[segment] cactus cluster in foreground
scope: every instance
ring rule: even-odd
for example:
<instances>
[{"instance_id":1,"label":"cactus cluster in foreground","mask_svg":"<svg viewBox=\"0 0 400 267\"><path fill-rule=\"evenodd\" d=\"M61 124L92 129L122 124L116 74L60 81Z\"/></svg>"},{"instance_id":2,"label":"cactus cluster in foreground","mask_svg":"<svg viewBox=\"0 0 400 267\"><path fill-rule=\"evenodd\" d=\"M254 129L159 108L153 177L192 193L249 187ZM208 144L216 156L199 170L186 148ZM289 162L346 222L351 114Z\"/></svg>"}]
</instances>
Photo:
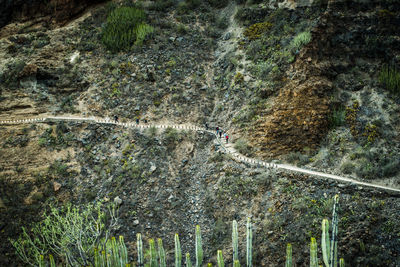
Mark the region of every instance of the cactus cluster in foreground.
<instances>
[{"instance_id":1,"label":"cactus cluster in foreground","mask_svg":"<svg viewBox=\"0 0 400 267\"><path fill-rule=\"evenodd\" d=\"M128 267L132 266L145 267L166 267L167 263L165 250L161 239L157 239L157 249L155 239L149 239L148 244L148 251L144 253L142 237L141 233L137 234L137 261L135 265L128 262L128 253L122 236L120 236L118 241L113 237L106 242L102 249L94 248L94 260L87 266L98 267ZM337 254L338 213L337 215L339 197L336 195L334 199L331 238L329 234L329 223L327 219L322 220L322 235L321 239L322 255L322 261L326 267L337 267L339 262L339 267L344 267L344 259L337 260ZM247 218L246 227L246 267L253 267L252 251L253 247L253 228L250 218ZM235 220L232 223L232 263L233 267L240 267L238 224ZM199 267L203 266L203 249L200 225L195 226L195 266ZM175 233L174 243L175 247L174 256L174 267L182 267L182 253L179 235ZM317 242L315 238L311 238L310 247L310 267L319 267ZM293 267L292 249L292 245L287 243L285 267ZM46 262L44 256L40 255L40 267L45 266L55 267L56 265L52 255L49 256L49 263ZM225 267L223 254L222 250L217 250L217 267ZM192 267L192 262L189 253L185 253L185 267ZM209 262L208 267L213 266Z\"/></svg>"}]
</instances>

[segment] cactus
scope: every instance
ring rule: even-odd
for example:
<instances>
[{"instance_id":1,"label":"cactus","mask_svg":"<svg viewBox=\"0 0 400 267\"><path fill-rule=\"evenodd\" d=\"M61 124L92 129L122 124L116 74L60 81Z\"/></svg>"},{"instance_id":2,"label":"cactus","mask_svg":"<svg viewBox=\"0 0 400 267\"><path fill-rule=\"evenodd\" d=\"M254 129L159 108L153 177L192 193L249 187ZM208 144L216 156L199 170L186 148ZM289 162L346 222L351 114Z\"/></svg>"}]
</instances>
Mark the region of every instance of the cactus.
<instances>
[{"instance_id":1,"label":"cactus","mask_svg":"<svg viewBox=\"0 0 400 267\"><path fill-rule=\"evenodd\" d=\"M192 267L191 259L190 258L190 254L188 253L186 253L186 267Z\"/></svg>"},{"instance_id":2,"label":"cactus","mask_svg":"<svg viewBox=\"0 0 400 267\"><path fill-rule=\"evenodd\" d=\"M102 267L106 266L107 257L106 256L106 252L103 250L102 249L101 256L101 265Z\"/></svg>"},{"instance_id":3,"label":"cactus","mask_svg":"<svg viewBox=\"0 0 400 267\"><path fill-rule=\"evenodd\" d=\"M39 267L45 267L46 265L45 260L44 262L44 257L45 256L41 255L39 257Z\"/></svg>"},{"instance_id":4,"label":"cactus","mask_svg":"<svg viewBox=\"0 0 400 267\"><path fill-rule=\"evenodd\" d=\"M246 232L246 253L247 251L246 257L247 267L252 267L252 230L252 226L250 218L247 219Z\"/></svg>"},{"instance_id":5,"label":"cactus","mask_svg":"<svg viewBox=\"0 0 400 267\"><path fill-rule=\"evenodd\" d=\"M157 252L156 252L154 239L150 239L149 242L150 259L150 262L149 267L158 267L157 260Z\"/></svg>"},{"instance_id":6,"label":"cactus","mask_svg":"<svg viewBox=\"0 0 400 267\"><path fill-rule=\"evenodd\" d=\"M232 237L233 255L233 262L234 262L239 260L238 255L238 238L237 221L235 220L233 220L232 225Z\"/></svg>"},{"instance_id":7,"label":"cactus","mask_svg":"<svg viewBox=\"0 0 400 267\"><path fill-rule=\"evenodd\" d=\"M343 258L340 258L339 265L341 267L345 267L345 263Z\"/></svg>"},{"instance_id":8,"label":"cactus","mask_svg":"<svg viewBox=\"0 0 400 267\"><path fill-rule=\"evenodd\" d=\"M235 260L233 266L234 267L240 267L240 263L239 260Z\"/></svg>"},{"instance_id":9,"label":"cactus","mask_svg":"<svg viewBox=\"0 0 400 267\"><path fill-rule=\"evenodd\" d=\"M112 253L111 255L112 257L112 263L116 265L119 261L119 252L117 244L116 239L117 238L113 237L111 238L111 242L108 241L107 244L110 249Z\"/></svg>"},{"instance_id":10,"label":"cactus","mask_svg":"<svg viewBox=\"0 0 400 267\"><path fill-rule=\"evenodd\" d=\"M317 243L315 238L311 238L310 249L310 267L318 267L318 263L317 248Z\"/></svg>"},{"instance_id":11,"label":"cactus","mask_svg":"<svg viewBox=\"0 0 400 267\"><path fill-rule=\"evenodd\" d=\"M201 230L199 225L196 225L195 236L195 242L196 260L196 267L200 267L202 266L203 258L202 239L201 236Z\"/></svg>"},{"instance_id":12,"label":"cactus","mask_svg":"<svg viewBox=\"0 0 400 267\"><path fill-rule=\"evenodd\" d=\"M139 232L137 235L137 245L138 261L138 267L142 267L144 266L143 253L143 245L141 235Z\"/></svg>"},{"instance_id":13,"label":"cactus","mask_svg":"<svg viewBox=\"0 0 400 267\"><path fill-rule=\"evenodd\" d=\"M96 266L100 266L100 257L99 252L97 248L95 248L94 251L94 265Z\"/></svg>"},{"instance_id":14,"label":"cactus","mask_svg":"<svg viewBox=\"0 0 400 267\"><path fill-rule=\"evenodd\" d=\"M329 267L330 257L330 249L329 230L329 222L327 219L323 219L322 224L322 237L321 244L323 257L323 261L326 267Z\"/></svg>"},{"instance_id":15,"label":"cactus","mask_svg":"<svg viewBox=\"0 0 400 267\"><path fill-rule=\"evenodd\" d=\"M56 267L53 255L49 255L50 265L50 267Z\"/></svg>"},{"instance_id":16,"label":"cactus","mask_svg":"<svg viewBox=\"0 0 400 267\"><path fill-rule=\"evenodd\" d=\"M217 253L217 263L218 267L224 267L224 262L223 257L222 250L218 250Z\"/></svg>"},{"instance_id":17,"label":"cactus","mask_svg":"<svg viewBox=\"0 0 400 267\"><path fill-rule=\"evenodd\" d=\"M163 246L162 239L160 238L156 241L158 241L158 246L159 262L160 263L159 266L162 267L166 267L166 254Z\"/></svg>"},{"instance_id":18,"label":"cactus","mask_svg":"<svg viewBox=\"0 0 400 267\"><path fill-rule=\"evenodd\" d=\"M175 234L175 267L181 267L182 256L180 243L179 239L179 235L177 234Z\"/></svg>"},{"instance_id":19,"label":"cactus","mask_svg":"<svg viewBox=\"0 0 400 267\"><path fill-rule=\"evenodd\" d=\"M123 236L119 236L119 243L120 257L120 261L121 267L125 266L128 262L128 254L126 246L124 240Z\"/></svg>"},{"instance_id":20,"label":"cactus","mask_svg":"<svg viewBox=\"0 0 400 267\"><path fill-rule=\"evenodd\" d=\"M290 267L294 266L292 264L292 246L289 242L287 245L286 254L286 262L285 267Z\"/></svg>"},{"instance_id":21,"label":"cactus","mask_svg":"<svg viewBox=\"0 0 400 267\"><path fill-rule=\"evenodd\" d=\"M330 263L329 267L337 267L338 262L337 261L337 243L338 223L338 216L337 211L339 203L339 196L335 195L334 199L334 203L332 215L332 234L330 246Z\"/></svg>"}]
</instances>

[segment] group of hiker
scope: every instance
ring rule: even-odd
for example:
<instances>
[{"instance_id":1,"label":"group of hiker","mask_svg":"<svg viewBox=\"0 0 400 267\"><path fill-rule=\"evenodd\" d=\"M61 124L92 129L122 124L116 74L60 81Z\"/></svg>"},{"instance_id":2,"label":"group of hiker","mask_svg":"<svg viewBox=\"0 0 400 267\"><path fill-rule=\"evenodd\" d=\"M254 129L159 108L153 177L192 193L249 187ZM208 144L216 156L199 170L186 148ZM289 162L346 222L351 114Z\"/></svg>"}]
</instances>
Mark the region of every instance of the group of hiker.
<instances>
[{"instance_id":1,"label":"group of hiker","mask_svg":"<svg viewBox=\"0 0 400 267\"><path fill-rule=\"evenodd\" d=\"M119 121L119 117L116 115L114 115L114 120L117 124ZM139 125L140 121L139 117L137 117L136 120L136 124ZM146 124L148 123L148 120L146 119L141 120Z\"/></svg>"},{"instance_id":2,"label":"group of hiker","mask_svg":"<svg viewBox=\"0 0 400 267\"><path fill-rule=\"evenodd\" d=\"M226 141L227 144L229 139L229 138L228 134L217 126L216 129L215 127L217 138L219 134L220 139L221 137L222 139L222 135ZM209 130L209 126L208 123L205 123L205 126L206 130Z\"/></svg>"},{"instance_id":3,"label":"group of hiker","mask_svg":"<svg viewBox=\"0 0 400 267\"><path fill-rule=\"evenodd\" d=\"M219 134L220 139L223 136L226 141L226 143L228 143L229 138L228 134L217 126L216 129L215 127L217 138ZM114 115L114 120L117 124L119 121L119 117L116 115ZM140 121L139 117L137 117L136 120L136 124L139 125ZM209 130L209 126L208 123L205 123L205 126L206 130ZM143 121L146 125L148 121L147 119L143 119Z\"/></svg>"}]
</instances>

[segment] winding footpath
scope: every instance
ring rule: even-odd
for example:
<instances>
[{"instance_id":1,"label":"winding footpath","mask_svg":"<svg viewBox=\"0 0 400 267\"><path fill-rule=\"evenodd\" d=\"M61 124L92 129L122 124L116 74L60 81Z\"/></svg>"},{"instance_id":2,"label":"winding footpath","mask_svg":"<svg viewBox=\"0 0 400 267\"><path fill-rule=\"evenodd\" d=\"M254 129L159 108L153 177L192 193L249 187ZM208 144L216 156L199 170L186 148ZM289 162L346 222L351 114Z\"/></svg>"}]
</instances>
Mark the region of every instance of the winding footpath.
<instances>
[{"instance_id":1,"label":"winding footpath","mask_svg":"<svg viewBox=\"0 0 400 267\"><path fill-rule=\"evenodd\" d=\"M226 153L231 155L232 159L252 165L261 167L278 169L311 175L316 177L334 180L338 182L345 183L388 191L394 193L400 193L400 189L390 187L371 183L363 182L353 179L321 172L309 170L286 164L277 164L247 157L239 153L230 145L226 145L217 137L216 139L219 143L221 147ZM69 121L84 122L100 124L111 124L129 128L135 128L142 129L154 127L162 129L171 128L182 130L187 130L208 132L216 136L215 131L213 130L206 130L205 128L188 124L182 124L178 125L176 124L168 125L162 124L158 125L146 124L136 124L136 122L116 122L108 118L86 117L58 116L48 116L46 117L20 120L6 121L0 121L0 125L26 124L37 123L43 123L55 121Z\"/></svg>"}]
</instances>

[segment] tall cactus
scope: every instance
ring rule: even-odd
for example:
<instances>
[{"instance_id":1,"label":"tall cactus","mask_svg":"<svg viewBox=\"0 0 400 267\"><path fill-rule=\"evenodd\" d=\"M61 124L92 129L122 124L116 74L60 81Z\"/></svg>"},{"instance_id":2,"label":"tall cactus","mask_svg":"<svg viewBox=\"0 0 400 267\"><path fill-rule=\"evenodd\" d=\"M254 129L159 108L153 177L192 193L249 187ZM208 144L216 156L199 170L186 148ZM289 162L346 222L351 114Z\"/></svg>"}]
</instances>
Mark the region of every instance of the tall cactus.
<instances>
[{"instance_id":1,"label":"tall cactus","mask_svg":"<svg viewBox=\"0 0 400 267\"><path fill-rule=\"evenodd\" d=\"M137 245L138 261L138 267L143 267L144 265L143 249L143 245L142 238L140 233L138 233L137 236Z\"/></svg>"},{"instance_id":2,"label":"tall cactus","mask_svg":"<svg viewBox=\"0 0 400 267\"><path fill-rule=\"evenodd\" d=\"M240 267L240 263L239 260L235 260L233 266L234 267Z\"/></svg>"},{"instance_id":3,"label":"tall cactus","mask_svg":"<svg viewBox=\"0 0 400 267\"><path fill-rule=\"evenodd\" d=\"M340 258L339 265L341 267L345 267L345 263L343 258Z\"/></svg>"},{"instance_id":4,"label":"tall cactus","mask_svg":"<svg viewBox=\"0 0 400 267\"><path fill-rule=\"evenodd\" d=\"M109 248L112 253L112 259L113 264L117 265L117 263L120 267L119 260L120 258L119 251L116 239L117 238L113 237L111 238L111 242L107 241L108 245Z\"/></svg>"},{"instance_id":5,"label":"tall cactus","mask_svg":"<svg viewBox=\"0 0 400 267\"><path fill-rule=\"evenodd\" d=\"M318 263L317 248L317 243L315 238L311 238L310 249L310 267L318 267Z\"/></svg>"},{"instance_id":6,"label":"tall cactus","mask_svg":"<svg viewBox=\"0 0 400 267\"><path fill-rule=\"evenodd\" d=\"M149 267L158 267L157 260L157 254L155 246L155 242L154 239L150 239L149 241L149 245L150 257Z\"/></svg>"},{"instance_id":7,"label":"tall cactus","mask_svg":"<svg viewBox=\"0 0 400 267\"><path fill-rule=\"evenodd\" d=\"M177 234L175 234L175 267L181 267L182 258L181 245L180 247L179 235Z\"/></svg>"},{"instance_id":8,"label":"tall cactus","mask_svg":"<svg viewBox=\"0 0 400 267\"><path fill-rule=\"evenodd\" d=\"M186 253L186 267L192 267L192 263L190 258L190 254L188 253Z\"/></svg>"},{"instance_id":9,"label":"tall cactus","mask_svg":"<svg viewBox=\"0 0 400 267\"><path fill-rule=\"evenodd\" d=\"M323 257L323 261L326 267L329 267L330 257L330 248L329 229L329 222L327 219L323 219L322 224L322 235L321 244Z\"/></svg>"},{"instance_id":10,"label":"tall cactus","mask_svg":"<svg viewBox=\"0 0 400 267\"><path fill-rule=\"evenodd\" d=\"M120 235L119 238L119 243L120 257L120 261L121 267L125 267L125 266L128 262L128 254L127 249L125 244L124 239L122 235Z\"/></svg>"},{"instance_id":11,"label":"tall cactus","mask_svg":"<svg viewBox=\"0 0 400 267\"><path fill-rule=\"evenodd\" d=\"M250 218L247 218L246 231L246 259L247 267L252 267L252 239L253 235L252 230L252 226Z\"/></svg>"},{"instance_id":12,"label":"tall cactus","mask_svg":"<svg viewBox=\"0 0 400 267\"><path fill-rule=\"evenodd\" d=\"M49 255L50 265L50 267L56 267L55 260L54 262L54 257L51 255Z\"/></svg>"},{"instance_id":13,"label":"tall cactus","mask_svg":"<svg viewBox=\"0 0 400 267\"><path fill-rule=\"evenodd\" d=\"M201 236L201 230L199 225L196 225L195 236L195 242L196 260L196 267L200 267L202 266L203 258L202 239Z\"/></svg>"},{"instance_id":14,"label":"tall cactus","mask_svg":"<svg viewBox=\"0 0 400 267\"><path fill-rule=\"evenodd\" d=\"M339 196L335 195L334 199L334 203L332 217L332 234L330 248L330 263L329 267L337 267L338 262L337 259L337 244L338 224L338 212L337 212L339 204Z\"/></svg>"},{"instance_id":15,"label":"tall cactus","mask_svg":"<svg viewBox=\"0 0 400 267\"><path fill-rule=\"evenodd\" d=\"M286 262L285 267L290 267L294 266L292 264L292 246L289 242L287 245L286 252Z\"/></svg>"},{"instance_id":16,"label":"tall cactus","mask_svg":"<svg viewBox=\"0 0 400 267\"><path fill-rule=\"evenodd\" d=\"M162 239L160 238L158 238L158 248L159 262L159 266L162 267L166 267L166 255L163 245Z\"/></svg>"},{"instance_id":17,"label":"tall cactus","mask_svg":"<svg viewBox=\"0 0 400 267\"><path fill-rule=\"evenodd\" d=\"M224 262L223 257L222 250L218 250L217 253L217 263L218 267L224 267Z\"/></svg>"},{"instance_id":18,"label":"tall cactus","mask_svg":"<svg viewBox=\"0 0 400 267\"><path fill-rule=\"evenodd\" d=\"M233 256L233 262L237 261L239 260L238 251L238 236L237 221L235 220L233 220L232 225L232 238Z\"/></svg>"}]
</instances>

